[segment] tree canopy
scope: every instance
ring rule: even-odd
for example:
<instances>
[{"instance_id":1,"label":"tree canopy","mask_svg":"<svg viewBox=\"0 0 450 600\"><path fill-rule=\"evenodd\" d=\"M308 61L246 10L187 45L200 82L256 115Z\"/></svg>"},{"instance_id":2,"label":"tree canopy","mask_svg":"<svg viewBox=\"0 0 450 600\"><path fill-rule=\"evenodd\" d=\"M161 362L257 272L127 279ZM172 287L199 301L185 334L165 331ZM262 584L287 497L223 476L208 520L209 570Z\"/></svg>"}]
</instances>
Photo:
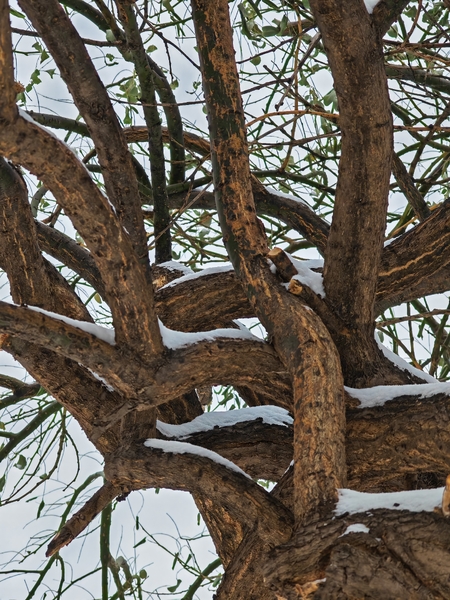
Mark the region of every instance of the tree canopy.
<instances>
[{"instance_id":1,"label":"tree canopy","mask_svg":"<svg viewBox=\"0 0 450 600\"><path fill-rule=\"evenodd\" d=\"M1 504L36 502L37 517L58 514L59 530L45 531L13 559L3 561L2 577L26 576L28 598L68 598L77 583L100 582L101 598L209 598L239 600L450 597L450 440L449 221L450 46L449 1L363 0L244 1L52 0L0 0L0 261L9 285L0 304L0 344L29 374L25 380L2 374L0 384L7 392L0 401ZM132 563L113 554L109 533L118 503L147 488L182 490L192 494L219 556L203 569L190 558L173 557L195 577L187 589L179 584L155 592L145 569L145 545ZM80 536L94 536L98 519L100 543L91 571L73 577L66 572L65 547ZM94 448L95 469L79 447ZM38 555L41 569L26 566Z\"/></svg>"}]
</instances>

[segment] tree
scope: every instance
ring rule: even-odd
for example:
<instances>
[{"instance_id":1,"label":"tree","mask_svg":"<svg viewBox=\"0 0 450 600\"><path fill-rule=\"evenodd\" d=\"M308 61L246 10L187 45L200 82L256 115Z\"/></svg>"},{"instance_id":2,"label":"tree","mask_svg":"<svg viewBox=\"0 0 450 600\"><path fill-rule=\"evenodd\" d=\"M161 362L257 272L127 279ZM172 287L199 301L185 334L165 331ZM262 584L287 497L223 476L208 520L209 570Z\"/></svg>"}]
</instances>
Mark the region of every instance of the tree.
<instances>
[{"instance_id":1,"label":"tree","mask_svg":"<svg viewBox=\"0 0 450 600\"><path fill-rule=\"evenodd\" d=\"M46 553L63 564L63 549L102 512L102 535L107 536L112 503L138 490L157 487L189 491L193 495L225 569L216 600L295 598L450 598L448 497L440 491L425 493L439 508L427 512L379 495L351 509L348 498L361 499L356 492L382 493L443 486L449 471L448 309L431 309L425 297L450 290L448 174L449 61L448 2L310 0L278 6L270 1L250 1L233 8L226 0L192 0L191 5L129 1L19 0L12 17L28 19L33 29L11 28L8 2L1 0L0 191L0 264L8 276L13 303L0 302L1 344L37 382L24 384L5 376L1 384L14 391L2 404L24 428L18 434L5 431L0 457L27 471L23 487L39 486L39 467L28 468L24 447L32 452L51 423L61 448L67 439L66 417L72 415L104 460L104 484L74 513L76 493ZM80 117L76 119L29 110L30 93L40 81L42 65L34 71L26 88L14 76L11 34L34 37L40 65L50 60L67 86ZM193 85L208 114L209 138L182 119L175 75L152 59L154 43L177 52L170 28L186 41L193 26L198 54L178 50L201 74L204 95ZM252 409L245 413L205 414L201 401L217 385L231 386ZM112 597L142 596L141 578L125 579L107 549L100 557L104 598L108 598L108 568L116 589ZM87 49L103 52L105 67L128 61L132 73L108 84ZM77 31L80 15L107 36L104 42L86 39ZM234 319L256 318L266 332L265 340L256 337ZM415 369L381 346L375 335L376 327L391 339L394 351L408 357ZM193 267L225 260L225 250L232 267L207 269L187 276L183 263ZM76 241L55 227L63 210L77 234ZM294 253L316 248L324 262L302 262ZM30 202L24 175L33 174L39 184ZM78 155L49 129L63 130L70 145L80 142ZM233 28L243 52L238 65L233 45ZM278 482L271 492L256 481L261 479ZM20 408L26 398L36 398L29 413ZM416 355L426 332L432 344ZM87 303L81 300L81 289L91 289ZM267 54L273 57L273 66L261 64ZM407 323L407 340L397 325ZM155 264L150 266L149 249L154 249Z\"/></svg>"}]
</instances>

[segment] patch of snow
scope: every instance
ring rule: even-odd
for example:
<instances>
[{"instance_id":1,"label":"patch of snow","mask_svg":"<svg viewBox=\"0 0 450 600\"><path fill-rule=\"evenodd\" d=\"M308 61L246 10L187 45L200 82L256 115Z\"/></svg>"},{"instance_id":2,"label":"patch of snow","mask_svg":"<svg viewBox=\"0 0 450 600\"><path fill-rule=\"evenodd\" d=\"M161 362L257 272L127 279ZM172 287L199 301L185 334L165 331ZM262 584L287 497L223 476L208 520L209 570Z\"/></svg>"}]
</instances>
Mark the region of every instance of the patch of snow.
<instances>
[{"instance_id":1,"label":"patch of snow","mask_svg":"<svg viewBox=\"0 0 450 600\"><path fill-rule=\"evenodd\" d=\"M385 357L397 366L402 370L407 371L426 382L433 383L437 383L436 379L427 373L412 366L409 363L387 348L382 344L378 337L378 331L375 334L375 339L380 349L383 353Z\"/></svg>"},{"instance_id":2,"label":"patch of snow","mask_svg":"<svg viewBox=\"0 0 450 600\"><path fill-rule=\"evenodd\" d=\"M297 270L298 274L292 278L297 280L301 283L307 286L315 293L325 299L325 291L323 285L323 277L321 273L318 273L305 266L305 261L303 261L290 257L291 260Z\"/></svg>"},{"instance_id":3,"label":"patch of snow","mask_svg":"<svg viewBox=\"0 0 450 600\"><path fill-rule=\"evenodd\" d=\"M174 350L192 344L205 341L214 341L219 338L249 340L261 342L263 341L254 335L247 329L243 327L239 329L219 329L203 332L181 332L169 329L159 320L159 324L163 343L165 347Z\"/></svg>"},{"instance_id":4,"label":"patch of snow","mask_svg":"<svg viewBox=\"0 0 450 600\"><path fill-rule=\"evenodd\" d=\"M364 0L364 3L369 14L372 14L375 7L379 2L381 0Z\"/></svg>"},{"instance_id":5,"label":"patch of snow","mask_svg":"<svg viewBox=\"0 0 450 600\"><path fill-rule=\"evenodd\" d=\"M177 271L182 272L186 275L185 276L194 274L191 268L184 265L176 261L172 260L158 264L157 267L162 267L168 270L173 271Z\"/></svg>"},{"instance_id":6,"label":"patch of snow","mask_svg":"<svg viewBox=\"0 0 450 600\"><path fill-rule=\"evenodd\" d=\"M305 201L298 197L290 194L285 193L270 187L266 187L267 192L276 196L288 199L295 202L303 204L307 206L309 205L305 202Z\"/></svg>"},{"instance_id":7,"label":"patch of snow","mask_svg":"<svg viewBox=\"0 0 450 600\"><path fill-rule=\"evenodd\" d=\"M354 523L356 524L349 525L345 531L345 532L338 537L342 537L348 534L353 533L368 533L370 532L369 528L365 525L361 523Z\"/></svg>"},{"instance_id":8,"label":"patch of snow","mask_svg":"<svg viewBox=\"0 0 450 600\"><path fill-rule=\"evenodd\" d=\"M97 337L111 345L115 345L115 333L114 329L110 329L93 323L76 320L53 312L42 309L38 307L28 306L29 309L44 314L57 320L62 321L70 325Z\"/></svg>"},{"instance_id":9,"label":"patch of snow","mask_svg":"<svg viewBox=\"0 0 450 600\"><path fill-rule=\"evenodd\" d=\"M435 489L431 489L384 493L368 493L360 492L348 489L339 489L339 500L334 512L338 516L347 513L354 514L371 510L383 508L393 510L407 510L413 512L419 512L424 511L433 512L435 507L441 506L442 502L443 487Z\"/></svg>"},{"instance_id":10,"label":"patch of snow","mask_svg":"<svg viewBox=\"0 0 450 600\"><path fill-rule=\"evenodd\" d=\"M403 385L377 386L371 388L361 389L357 389L345 387L345 390L353 397L360 401L358 408L369 408L377 406L383 406L386 402L405 395L412 396L417 396L420 398L427 398L442 393L450 396L450 383L438 382L432 383Z\"/></svg>"},{"instance_id":11,"label":"patch of snow","mask_svg":"<svg viewBox=\"0 0 450 600\"><path fill-rule=\"evenodd\" d=\"M160 290L178 285L187 281L194 280L198 278L218 273L226 272L234 270L232 264L226 264L224 265L215 267L207 268L195 273L190 273L174 280L166 284L160 288Z\"/></svg>"},{"instance_id":12,"label":"patch of snow","mask_svg":"<svg viewBox=\"0 0 450 600\"><path fill-rule=\"evenodd\" d=\"M91 369L87 368L88 371L92 374L94 378L101 382L110 392L115 392L116 390L103 378L93 371ZM82 366L84 365L79 365Z\"/></svg>"},{"instance_id":13,"label":"patch of snow","mask_svg":"<svg viewBox=\"0 0 450 600\"><path fill-rule=\"evenodd\" d=\"M248 422L257 419L262 419L265 424L272 425L288 426L293 424L293 420L288 411L280 407L272 406L261 406L228 411L217 411L206 413L197 417L188 423L178 425L168 424L157 420L157 428L165 437L172 437L180 439L185 438L195 433L212 430L216 427L224 427L233 426L238 423Z\"/></svg>"},{"instance_id":14,"label":"patch of snow","mask_svg":"<svg viewBox=\"0 0 450 600\"><path fill-rule=\"evenodd\" d=\"M144 446L151 448L160 449L167 453L182 454L190 454L204 457L224 466L229 469L241 474L250 479L250 476L232 462L224 458L216 452L191 444L182 442L159 440L153 438L145 441Z\"/></svg>"}]
</instances>

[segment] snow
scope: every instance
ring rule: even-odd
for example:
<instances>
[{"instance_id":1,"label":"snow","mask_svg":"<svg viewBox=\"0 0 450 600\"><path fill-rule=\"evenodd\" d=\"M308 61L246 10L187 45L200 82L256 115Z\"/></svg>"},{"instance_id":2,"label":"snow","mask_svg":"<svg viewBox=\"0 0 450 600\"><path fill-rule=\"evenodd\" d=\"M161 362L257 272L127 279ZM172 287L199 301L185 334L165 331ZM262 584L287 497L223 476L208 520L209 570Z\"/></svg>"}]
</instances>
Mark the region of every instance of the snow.
<instances>
[{"instance_id":1,"label":"snow","mask_svg":"<svg viewBox=\"0 0 450 600\"><path fill-rule=\"evenodd\" d=\"M261 406L229 411L218 411L206 413L197 417L188 423L178 425L168 424L157 420L157 428L161 434L167 437L171 437L181 439L196 433L212 430L217 427L227 427L246 422L258 419L262 419L265 424L272 425L288 426L293 424L293 420L288 411L280 407L272 406Z\"/></svg>"},{"instance_id":2,"label":"snow","mask_svg":"<svg viewBox=\"0 0 450 600\"><path fill-rule=\"evenodd\" d=\"M360 401L358 408L369 408L377 406L383 406L386 402L405 395L412 396L416 396L419 398L427 398L439 394L443 394L450 395L450 383L435 382L422 384L376 386L371 388L361 389L356 389L345 387L345 390L353 397Z\"/></svg>"},{"instance_id":3,"label":"snow","mask_svg":"<svg viewBox=\"0 0 450 600\"><path fill-rule=\"evenodd\" d=\"M380 349L383 353L385 357L397 366L402 370L407 371L419 378L430 383L435 383L438 381L436 379L427 373L412 366L403 359L393 352L384 346L380 341L378 337L378 332L375 332L375 339Z\"/></svg>"},{"instance_id":4,"label":"snow","mask_svg":"<svg viewBox=\"0 0 450 600\"><path fill-rule=\"evenodd\" d=\"M364 0L365 5L367 10L369 14L372 14L373 12L374 7L377 5L380 0Z\"/></svg>"},{"instance_id":5,"label":"snow","mask_svg":"<svg viewBox=\"0 0 450 600\"><path fill-rule=\"evenodd\" d=\"M369 493L359 492L348 489L339 489L339 500L334 512L338 516L347 513L354 514L382 508L394 510L407 510L413 512L419 512L424 511L433 512L435 507L440 507L442 503L442 496L444 487L435 489L419 490L385 493Z\"/></svg>"},{"instance_id":6,"label":"snow","mask_svg":"<svg viewBox=\"0 0 450 600\"><path fill-rule=\"evenodd\" d=\"M192 269L176 261L172 260L171 261L167 261L159 264L156 266L161 267L162 267L170 271L175 271L182 272L186 275L183 276L192 275L193 273Z\"/></svg>"},{"instance_id":7,"label":"snow","mask_svg":"<svg viewBox=\"0 0 450 600\"><path fill-rule=\"evenodd\" d=\"M356 524L349 525L345 531L345 532L338 537L342 537L348 534L353 533L368 533L370 532L369 528L365 525L361 523L354 523Z\"/></svg>"},{"instance_id":8,"label":"snow","mask_svg":"<svg viewBox=\"0 0 450 600\"><path fill-rule=\"evenodd\" d=\"M115 345L115 333L114 329L106 328L93 323L76 320L65 316L42 309L38 307L28 306L29 309L46 315L52 318L63 322L97 337L103 341L108 343L111 345Z\"/></svg>"},{"instance_id":9,"label":"snow","mask_svg":"<svg viewBox=\"0 0 450 600\"><path fill-rule=\"evenodd\" d=\"M229 469L241 474L250 479L250 476L232 462L224 458L215 452L192 444L182 442L159 440L153 438L145 441L144 446L151 448L160 449L167 453L180 454L190 454L207 458L215 462L224 466Z\"/></svg>"},{"instance_id":10,"label":"snow","mask_svg":"<svg viewBox=\"0 0 450 600\"><path fill-rule=\"evenodd\" d=\"M105 379L100 376L95 372L88 368L86 369L92 374L94 378L102 383L110 392L114 392L116 391ZM81 365L79 362L80 366L84 366L85 365Z\"/></svg>"},{"instance_id":11,"label":"snow","mask_svg":"<svg viewBox=\"0 0 450 600\"><path fill-rule=\"evenodd\" d=\"M316 294L325 299L325 292L323 284L323 277L321 273L317 273L306 266L305 263L307 261L303 261L290 257L290 258L296 269L299 274L293 277L295 279L307 286Z\"/></svg>"},{"instance_id":12,"label":"snow","mask_svg":"<svg viewBox=\"0 0 450 600\"><path fill-rule=\"evenodd\" d=\"M254 335L248 330L244 328L236 329L219 329L203 332L181 332L169 329L159 320L159 325L164 346L173 350L196 343L207 341L214 341L220 338L247 340L262 342L262 340Z\"/></svg>"},{"instance_id":13,"label":"snow","mask_svg":"<svg viewBox=\"0 0 450 600\"><path fill-rule=\"evenodd\" d=\"M228 272L233 270L233 266L230 264L225 264L225 265L214 267L204 269L196 273L190 273L174 280L166 284L160 288L160 290L178 285L187 281L195 280L200 277L206 276L218 273ZM164 266L164 262L162 266Z\"/></svg>"},{"instance_id":14,"label":"snow","mask_svg":"<svg viewBox=\"0 0 450 600\"><path fill-rule=\"evenodd\" d=\"M295 202L303 204L307 206L309 205L305 202L305 201L300 198L293 195L287 194L275 189L270 187L266 187L267 192L276 196L288 199Z\"/></svg>"}]
</instances>

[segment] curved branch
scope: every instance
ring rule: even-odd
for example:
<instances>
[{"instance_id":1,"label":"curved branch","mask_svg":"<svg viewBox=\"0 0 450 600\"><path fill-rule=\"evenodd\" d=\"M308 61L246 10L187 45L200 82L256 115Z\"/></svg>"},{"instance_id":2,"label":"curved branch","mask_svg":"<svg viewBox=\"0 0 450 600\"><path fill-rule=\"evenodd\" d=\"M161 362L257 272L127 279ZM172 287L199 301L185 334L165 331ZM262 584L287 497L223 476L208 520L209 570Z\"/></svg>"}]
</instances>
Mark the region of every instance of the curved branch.
<instances>
[{"instance_id":1,"label":"curved branch","mask_svg":"<svg viewBox=\"0 0 450 600\"><path fill-rule=\"evenodd\" d=\"M450 261L450 257L447 251L450 238L450 200L446 200L436 208L428 218L395 240L384 249L380 269L377 293L377 301L380 312L389 305L402 302L427 294L436 293L436 286L433 290L430 285L434 280L434 285L448 285L448 278L447 274Z\"/></svg>"},{"instance_id":2,"label":"curved branch","mask_svg":"<svg viewBox=\"0 0 450 600\"><path fill-rule=\"evenodd\" d=\"M280 543L290 537L293 525L292 514L283 505L231 463L227 467L220 463L221 457L213 452L204 451L199 454L195 446L171 442L162 442L149 439L145 446L134 446L124 452L120 451L106 457L105 466L105 477L115 486L127 491L152 487L162 487L193 492L223 505L237 521L250 528L257 527L259 536L266 541L280 538Z\"/></svg>"},{"instance_id":3,"label":"curved branch","mask_svg":"<svg viewBox=\"0 0 450 600\"><path fill-rule=\"evenodd\" d=\"M233 425L216 427L210 430L197 432L186 436L170 437L159 434L160 439L181 441L211 450L236 464L254 479L266 479L272 481L278 481L284 473L292 460L293 448L293 426L276 425L263 422L262 417Z\"/></svg>"},{"instance_id":4,"label":"curved branch","mask_svg":"<svg viewBox=\"0 0 450 600\"><path fill-rule=\"evenodd\" d=\"M102 274L107 294L107 300L112 312L118 342L145 356L159 352L162 348L154 307L153 292L147 276L132 247L130 239L124 231L107 200L92 180L88 172L68 147L28 117L19 116L11 122L3 122L0 151L36 174L53 193L72 221L89 248ZM35 152L36 147L40 147L40 153ZM52 164L52 169L48 170L48 164Z\"/></svg>"},{"instance_id":5,"label":"curved branch","mask_svg":"<svg viewBox=\"0 0 450 600\"><path fill-rule=\"evenodd\" d=\"M117 430L111 428L102 435L95 438L95 421L101 414L107 414L124 403L124 398L117 392L108 388L88 370L77 363L44 348L30 344L17 338L12 338L3 341L2 348L8 352L62 405L75 417L88 437L101 453L113 452L119 446L120 442Z\"/></svg>"},{"instance_id":6,"label":"curved branch","mask_svg":"<svg viewBox=\"0 0 450 600\"><path fill-rule=\"evenodd\" d=\"M256 313L273 340L275 348L289 372L293 383L295 420L296 516L300 521L310 512L336 497L336 489L345 481L344 434L345 421L341 370L337 351L324 325L315 314L282 288L270 272L267 260L267 242L257 217L253 198L243 109L236 64L234 60L233 37L227 0L211 3L204 0L191 0L206 103L209 115L211 148L217 210L228 255ZM315 398L313 403L305 398Z\"/></svg>"},{"instance_id":7,"label":"curved branch","mask_svg":"<svg viewBox=\"0 0 450 600\"><path fill-rule=\"evenodd\" d=\"M391 26L399 17L408 4L410 0L380 0L374 8L373 13L373 21L379 32L380 38L388 31Z\"/></svg>"},{"instance_id":8,"label":"curved branch","mask_svg":"<svg viewBox=\"0 0 450 600\"><path fill-rule=\"evenodd\" d=\"M142 363L135 360L134 355L128 357L123 350L84 330L89 324L69 319L60 320L37 311L0 302L0 330L51 350L55 350L63 356L82 363L96 372L129 398L127 403L117 408L112 416L105 419L108 427L136 407L143 410L169 401L198 387L219 384L234 384L249 387L256 391L260 390L277 405L291 406L291 385L288 377L271 346L261 340L240 338L236 330L220 330L198 334L178 334L186 336L185 344L167 352L165 357L153 363ZM91 324L92 331L109 338L112 332Z\"/></svg>"},{"instance_id":9,"label":"curved branch","mask_svg":"<svg viewBox=\"0 0 450 600\"><path fill-rule=\"evenodd\" d=\"M149 275L148 255L145 232L139 204L138 186L131 158L119 123L106 90L76 29L57 0L20 0L19 4L42 37L49 51L52 55L80 113L86 122L96 147L105 185L109 200L115 207L122 223L129 234L140 262ZM79 66L74 70L74 63Z\"/></svg>"},{"instance_id":10,"label":"curved branch","mask_svg":"<svg viewBox=\"0 0 450 600\"><path fill-rule=\"evenodd\" d=\"M99 293L102 298L106 299L106 290L100 273L91 254L84 248L71 238L62 232L41 222L36 220L35 223L39 246L48 254L52 256L77 273L91 285ZM36 304L33 302L27 302L30 304Z\"/></svg>"},{"instance_id":11,"label":"curved branch","mask_svg":"<svg viewBox=\"0 0 450 600\"><path fill-rule=\"evenodd\" d=\"M26 185L18 171L0 156L0 264L7 274L10 284L12 299L19 304L32 304L57 312L64 311L67 316L88 321L92 320L89 313L84 305L66 281L52 264L45 260L40 251L35 227L27 197Z\"/></svg>"}]
</instances>

